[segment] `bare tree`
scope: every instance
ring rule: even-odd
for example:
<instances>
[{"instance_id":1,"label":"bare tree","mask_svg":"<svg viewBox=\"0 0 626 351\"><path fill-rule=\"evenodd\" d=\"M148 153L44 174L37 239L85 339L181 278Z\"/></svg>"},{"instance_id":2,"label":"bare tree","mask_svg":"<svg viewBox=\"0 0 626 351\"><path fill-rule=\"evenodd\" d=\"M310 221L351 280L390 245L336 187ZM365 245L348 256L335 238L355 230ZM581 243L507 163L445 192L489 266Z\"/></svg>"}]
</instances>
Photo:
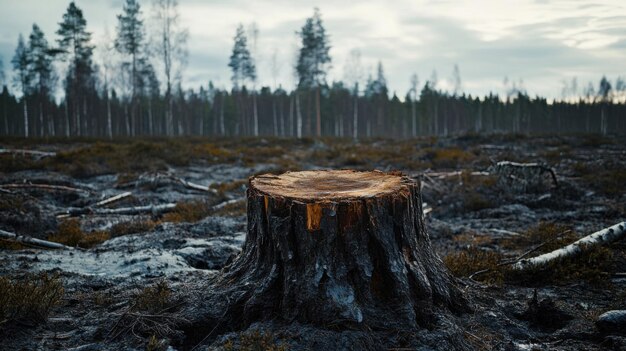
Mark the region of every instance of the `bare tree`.
<instances>
[{"instance_id":1,"label":"bare tree","mask_svg":"<svg viewBox=\"0 0 626 351\"><path fill-rule=\"evenodd\" d=\"M177 81L180 82L183 70L186 65L188 56L187 47L187 42L189 34L188 29L182 26L178 9L178 0L153 0L152 7L153 13L152 17L155 27L154 35L151 39L152 47L160 58L162 68L162 72L165 77L165 97L167 106L166 111L166 135L172 135L174 130L173 123L173 111L172 84Z\"/></svg>"}]
</instances>

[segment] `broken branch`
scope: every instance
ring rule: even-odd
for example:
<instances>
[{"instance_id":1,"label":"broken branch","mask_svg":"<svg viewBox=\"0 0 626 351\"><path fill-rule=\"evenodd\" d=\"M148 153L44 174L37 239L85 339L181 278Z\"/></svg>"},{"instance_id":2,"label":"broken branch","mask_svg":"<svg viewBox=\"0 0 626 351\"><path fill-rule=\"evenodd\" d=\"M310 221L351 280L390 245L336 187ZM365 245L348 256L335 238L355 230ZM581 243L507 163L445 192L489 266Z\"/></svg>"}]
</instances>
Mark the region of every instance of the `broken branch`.
<instances>
[{"instance_id":1,"label":"broken branch","mask_svg":"<svg viewBox=\"0 0 626 351\"><path fill-rule=\"evenodd\" d=\"M122 199L128 197L132 195L132 192L125 192L108 198L98 202L91 207L98 207L113 203Z\"/></svg>"},{"instance_id":2,"label":"broken branch","mask_svg":"<svg viewBox=\"0 0 626 351\"><path fill-rule=\"evenodd\" d=\"M45 190L50 191L61 191L76 192L89 193L89 191L84 189L74 188L66 186L58 185L43 184L23 183L13 183L9 184L0 184L0 188L33 188Z\"/></svg>"},{"instance_id":3,"label":"broken branch","mask_svg":"<svg viewBox=\"0 0 626 351\"><path fill-rule=\"evenodd\" d=\"M19 242L31 245L53 249L63 249L74 250L75 248L58 243L39 239L33 238L28 236L24 236L2 230L0 230L0 237L10 239Z\"/></svg>"}]
</instances>

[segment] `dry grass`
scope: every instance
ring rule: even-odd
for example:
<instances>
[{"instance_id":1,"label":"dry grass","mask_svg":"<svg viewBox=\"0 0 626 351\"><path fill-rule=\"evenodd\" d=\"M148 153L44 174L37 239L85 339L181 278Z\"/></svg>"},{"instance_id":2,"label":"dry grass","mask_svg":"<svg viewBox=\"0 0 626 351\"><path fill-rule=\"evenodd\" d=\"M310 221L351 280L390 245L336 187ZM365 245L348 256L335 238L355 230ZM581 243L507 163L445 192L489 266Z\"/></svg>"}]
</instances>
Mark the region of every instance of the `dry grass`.
<instances>
[{"instance_id":1,"label":"dry grass","mask_svg":"<svg viewBox=\"0 0 626 351\"><path fill-rule=\"evenodd\" d=\"M554 261L544 266L527 269L523 271L512 270L510 264L515 260L501 254L472 246L459 252L450 254L444 258L444 262L453 275L460 277L468 277L477 272L485 271L475 275L473 279L487 283L500 285L505 282L515 284L534 286L545 284L565 284L577 281L585 281L591 285L602 286L608 285L610 275L605 273L611 271L615 254L624 255L608 247L596 246L584 249L582 253L576 256ZM499 244L505 249L515 251L517 256L532 251L528 257L536 256L565 246L577 240L579 236L566 227L558 224L542 222L536 226L519 235L504 240Z\"/></svg>"},{"instance_id":2,"label":"dry grass","mask_svg":"<svg viewBox=\"0 0 626 351\"><path fill-rule=\"evenodd\" d=\"M111 238L128 235L147 232L155 228L158 223L152 220L133 220L129 221L118 223L112 226L109 232Z\"/></svg>"},{"instance_id":3,"label":"dry grass","mask_svg":"<svg viewBox=\"0 0 626 351\"><path fill-rule=\"evenodd\" d=\"M223 346L224 350L229 351L239 350L240 351L284 351L288 350L287 344L283 342L278 343L275 336L270 331L262 331L258 330L243 332L239 334L239 339L235 341L228 339Z\"/></svg>"},{"instance_id":4,"label":"dry grass","mask_svg":"<svg viewBox=\"0 0 626 351\"><path fill-rule=\"evenodd\" d=\"M569 227L551 222L539 222L536 226L529 229L517 236L509 237L501 242L502 247L509 250L514 250L525 251L540 246L535 252L538 254L549 252L564 246L578 239L578 235L572 231Z\"/></svg>"},{"instance_id":5,"label":"dry grass","mask_svg":"<svg viewBox=\"0 0 626 351\"><path fill-rule=\"evenodd\" d=\"M442 148L431 151L433 165L438 168L458 168L468 163L476 158L474 154L466 151L459 148Z\"/></svg>"},{"instance_id":6,"label":"dry grass","mask_svg":"<svg viewBox=\"0 0 626 351\"><path fill-rule=\"evenodd\" d=\"M460 277L467 277L479 271L488 270L487 272L477 275L475 279L490 284L501 285L504 281L505 275L505 271L503 267L498 265L504 258L504 256L494 251L487 251L474 247L470 247L459 252L450 254L444 257L444 263L453 275Z\"/></svg>"},{"instance_id":7,"label":"dry grass","mask_svg":"<svg viewBox=\"0 0 626 351\"><path fill-rule=\"evenodd\" d=\"M31 274L23 276L4 277L0 277L0 328L9 324L16 323L31 325L45 321L53 308L59 304L64 293L63 285L57 274L51 276L46 273L42 273L37 275Z\"/></svg>"},{"instance_id":8,"label":"dry grass","mask_svg":"<svg viewBox=\"0 0 626 351\"><path fill-rule=\"evenodd\" d=\"M166 281L160 281L154 285L147 287L142 290L135 296L132 309L136 311L153 312L160 312L170 306L172 295L171 289Z\"/></svg>"},{"instance_id":9,"label":"dry grass","mask_svg":"<svg viewBox=\"0 0 626 351\"><path fill-rule=\"evenodd\" d=\"M173 292L166 281L161 281L153 285L146 287L137 293L133 299L130 306L121 315L108 336L112 339L116 339L123 335L132 335L139 341L147 341L143 338L149 338L146 346L151 345L156 347L163 344L161 339L181 337L181 333L177 328L180 324L188 322L174 310L180 305L174 301Z\"/></svg>"},{"instance_id":10,"label":"dry grass","mask_svg":"<svg viewBox=\"0 0 626 351\"><path fill-rule=\"evenodd\" d=\"M208 216L211 212L211 208L207 202L199 200L193 200L195 201L182 202L178 202L174 210L170 212L165 214L162 219L165 222L196 222Z\"/></svg>"},{"instance_id":11,"label":"dry grass","mask_svg":"<svg viewBox=\"0 0 626 351\"><path fill-rule=\"evenodd\" d=\"M49 237L48 240L66 245L68 246L84 248L91 248L109 239L111 235L107 232L103 231L97 231L89 233L83 232L80 226L80 222L76 219L67 219L60 223L57 232Z\"/></svg>"}]
</instances>

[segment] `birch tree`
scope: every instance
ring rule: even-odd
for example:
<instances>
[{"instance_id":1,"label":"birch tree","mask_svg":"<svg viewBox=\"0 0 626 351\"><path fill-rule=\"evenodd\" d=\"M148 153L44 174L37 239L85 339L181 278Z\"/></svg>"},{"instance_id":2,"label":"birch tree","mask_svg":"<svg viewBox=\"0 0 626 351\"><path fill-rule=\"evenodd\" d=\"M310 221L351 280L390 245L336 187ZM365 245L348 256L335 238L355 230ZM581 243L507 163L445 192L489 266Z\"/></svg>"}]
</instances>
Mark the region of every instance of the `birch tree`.
<instances>
[{"instance_id":1,"label":"birch tree","mask_svg":"<svg viewBox=\"0 0 626 351\"><path fill-rule=\"evenodd\" d=\"M152 3L152 18L155 26L154 35L151 39L151 46L155 51L162 67L162 73L164 77L165 89L165 98L166 102L165 117L166 135L173 135L174 128L173 113L172 84L180 82L182 71L186 65L188 53L187 49L188 33L188 29L182 26L178 9L178 0L154 0Z\"/></svg>"}]
</instances>

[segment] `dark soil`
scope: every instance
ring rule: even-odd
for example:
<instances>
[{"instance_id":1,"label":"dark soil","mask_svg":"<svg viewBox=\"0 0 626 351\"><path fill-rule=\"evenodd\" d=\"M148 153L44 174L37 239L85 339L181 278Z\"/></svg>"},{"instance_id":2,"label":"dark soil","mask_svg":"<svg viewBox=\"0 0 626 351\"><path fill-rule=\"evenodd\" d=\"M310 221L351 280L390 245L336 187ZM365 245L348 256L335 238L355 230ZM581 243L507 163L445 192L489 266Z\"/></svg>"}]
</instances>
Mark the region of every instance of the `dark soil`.
<instances>
[{"instance_id":1,"label":"dark soil","mask_svg":"<svg viewBox=\"0 0 626 351\"><path fill-rule=\"evenodd\" d=\"M0 239L0 276L30 280L28 273L48 272L64 285L63 299L42 319L0 320L0 350L121 350L212 349L235 350L304 350L457 349L462 347L480 350L626 350L626 333L618 328L597 328L596 319L607 310L626 309L626 242L620 241L527 275L512 274L502 263L532 250L531 256L553 250L588 234L626 219L626 144L622 137L531 137L499 135L404 140L287 140L283 139L96 141L1 141L0 148L26 148L57 152L57 156L37 159L27 155L0 154L0 226L2 230L43 239L68 240L63 234L69 220L78 221L71 234L72 242L88 243L87 249L57 251L31 247ZM435 249L450 269L471 305L471 311L433 320L429 327L414 333L379 331L353 324L319 326L283 323L279 320L252 324L244 330L227 329L228 321L208 320L202 297L212 278L238 254L245 238L246 223L244 198L247 178L257 173L320 169L399 170L421 181L429 233ZM113 208L178 203L173 212L132 215L101 215L88 211L72 220L62 215L70 209L86 209L103 199L127 191L132 195L102 208ZM494 174L495 161L540 162L556 171L558 187L547 174L538 174L530 183ZM56 189L1 186L8 184L43 184L60 186ZM210 192L190 188L175 179L210 187Z\"/></svg>"}]
</instances>

